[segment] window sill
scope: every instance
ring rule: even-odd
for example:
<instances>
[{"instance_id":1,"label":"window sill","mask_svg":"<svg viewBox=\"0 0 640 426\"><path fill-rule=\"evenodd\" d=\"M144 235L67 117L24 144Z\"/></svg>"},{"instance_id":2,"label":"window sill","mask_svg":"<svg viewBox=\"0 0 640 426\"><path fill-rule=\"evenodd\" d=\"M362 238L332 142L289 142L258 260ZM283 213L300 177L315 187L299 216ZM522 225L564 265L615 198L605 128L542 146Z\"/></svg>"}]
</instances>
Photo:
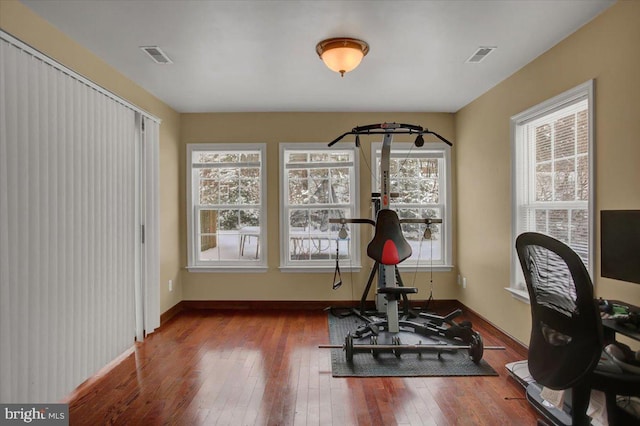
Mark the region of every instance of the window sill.
<instances>
[{"instance_id":1,"label":"window sill","mask_svg":"<svg viewBox=\"0 0 640 426\"><path fill-rule=\"evenodd\" d=\"M280 271L284 273L326 273L331 272L332 274L335 270L335 266L280 266ZM358 272L362 269L360 265L354 265L345 267L341 264L340 269L341 272Z\"/></svg>"},{"instance_id":2,"label":"window sill","mask_svg":"<svg viewBox=\"0 0 640 426\"><path fill-rule=\"evenodd\" d=\"M405 265L399 264L398 266L399 270L406 272L416 271L421 272L428 272L432 271L437 272L448 272L452 270L453 266L449 265L435 265L432 267L426 264L421 264L417 267L414 265Z\"/></svg>"},{"instance_id":3,"label":"window sill","mask_svg":"<svg viewBox=\"0 0 640 426\"><path fill-rule=\"evenodd\" d=\"M508 287L503 289L512 294L510 295L515 299L527 304L530 304L529 295L527 291Z\"/></svg>"},{"instance_id":4,"label":"window sill","mask_svg":"<svg viewBox=\"0 0 640 426\"><path fill-rule=\"evenodd\" d=\"M206 266L187 266L186 268L189 272L202 273L260 273L268 271L268 267L262 265L258 266L239 266L222 266L218 267Z\"/></svg>"}]
</instances>

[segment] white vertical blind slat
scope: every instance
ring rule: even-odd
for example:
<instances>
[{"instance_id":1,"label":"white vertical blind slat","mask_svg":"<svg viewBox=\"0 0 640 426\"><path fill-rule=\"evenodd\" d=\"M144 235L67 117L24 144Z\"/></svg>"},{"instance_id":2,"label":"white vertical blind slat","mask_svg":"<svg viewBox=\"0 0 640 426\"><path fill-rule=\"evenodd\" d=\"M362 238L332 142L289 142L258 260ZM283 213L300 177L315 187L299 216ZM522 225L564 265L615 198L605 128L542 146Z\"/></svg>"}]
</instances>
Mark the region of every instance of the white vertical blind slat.
<instances>
[{"instance_id":1,"label":"white vertical blind slat","mask_svg":"<svg viewBox=\"0 0 640 426\"><path fill-rule=\"evenodd\" d=\"M20 214L27 211L27 191L17 191L14 212L14 220L17 226L13 227L12 231L17 254L15 264L17 268L18 299L16 305L18 309L17 313L20 324L29 329L29 287L21 284L29 281L25 240L28 236L28 229L24 214ZM15 164L16 188L28 186L28 180L26 174L28 167L24 153L30 142L29 125L29 110L28 63L30 58L19 58L18 77L19 88L26 88L18 98L18 128L20 143L17 160ZM19 372L21 380L19 395L24 398L27 394L29 379L28 358L30 337L29 333L24 333L17 339Z\"/></svg>"},{"instance_id":2,"label":"white vertical blind slat","mask_svg":"<svg viewBox=\"0 0 640 426\"><path fill-rule=\"evenodd\" d=\"M107 246L106 207L102 196L106 193L106 182L102 178L105 173L106 147L101 141L102 133L102 121L100 115L101 111L94 105L90 105L89 110L94 112L93 117L87 122L95 122L95 126L90 129L90 140L96 140L98 143L96 155L99 159L94 178L97 184L95 202L95 220L92 225L99 230L98 236L93 245L96 249L95 260L96 269L92 276L93 285L91 286L90 303L93 309L89 314L92 325L92 329L104 336L103 325L101 321L101 303L99 303L101 296L101 289L104 285L105 276L107 272L106 264ZM86 372L87 376L102 353L102 339L89 346L90 351L87 358ZM86 339L91 340L90 331Z\"/></svg>"},{"instance_id":3,"label":"white vertical blind slat","mask_svg":"<svg viewBox=\"0 0 640 426\"><path fill-rule=\"evenodd\" d=\"M144 269L144 260L142 256L143 251L142 236L142 226L144 226L144 219L143 214L144 204L143 195L144 191L142 187L143 175L145 172L145 163L141 161L143 150L143 118L140 114L136 114L136 125L137 131L135 137L136 142L135 159L136 164L141 164L135 177L136 185L135 199L142 201L134 204L135 215L139 219L139 223L134 226L135 237L137 242L134 252L135 259L134 266L137 275L140 279L136 284L134 293L135 313L135 330L136 340L140 342L144 341L144 326L143 291L142 289L144 277L143 273Z\"/></svg>"},{"instance_id":4,"label":"white vertical blind slat","mask_svg":"<svg viewBox=\"0 0 640 426\"><path fill-rule=\"evenodd\" d=\"M97 283L100 271L97 267L101 259L99 249L102 244L95 232L97 228L99 209L94 195L101 191L95 179L95 172L99 169L98 165L100 158L99 147L96 148L96 152L92 152L87 144L87 154L90 165L83 176L89 181L86 195L88 208L86 217L83 216L82 220L87 222L89 232L87 240L96 242L85 247L88 254L87 259L88 277L80 293L83 301L75 308L79 310L78 319L84 323L78 335L88 343L91 329L95 329L94 322L95 308L92 295L93 289ZM92 115L94 110L89 111L89 105L85 105L86 99L82 96L79 100L81 104L80 111L84 115L77 121L78 131L81 135L82 140L96 140L94 136L85 125L96 118ZM90 370L89 361L92 354L89 350L94 346L86 345L81 350L82 357L79 364L83 375L87 375Z\"/></svg>"},{"instance_id":5,"label":"white vertical blind slat","mask_svg":"<svg viewBox=\"0 0 640 426\"><path fill-rule=\"evenodd\" d=\"M0 342L0 373L0 402L55 402L132 345L135 332L134 286L136 281L136 197L135 112L129 107L37 56L0 32L0 192ZM145 283L152 298L159 294L157 250L148 248L152 258L150 276L154 281ZM147 333L159 324L159 299L150 303ZM151 160L157 161L158 123L148 119L152 125L155 150ZM156 190L150 203L157 207L157 162L152 169ZM157 212L154 207L150 221L157 244Z\"/></svg>"},{"instance_id":6,"label":"white vertical blind slat","mask_svg":"<svg viewBox=\"0 0 640 426\"><path fill-rule=\"evenodd\" d=\"M50 189L55 185L53 169L50 164L55 158L55 149L57 138L57 133L51 131L52 123L57 123L57 110L56 106L57 97L55 91L51 90L52 74L47 72L43 69L41 73L43 93L46 93L46 101L42 102L43 108L42 115L43 119L40 124L41 135L46 135L47 143L41 147L41 188L43 188L42 201L43 206L52 206L55 201L54 195ZM47 307L46 325L54 329L61 329L61 323L54 310L63 308L59 294L61 289L59 285L49 284L59 282L58 276L59 272L56 248L55 227L47 225L55 222L55 214L52 208L42 208L39 213L41 228L42 244L43 250L46 254L44 267L49 277L49 282L45 282L46 289L43 300ZM59 362L57 363L60 346L58 337L53 335L49 342L49 353L45 356L51 356L56 361L49 370L45 385L45 394L50 394L55 391L54 383L59 383L62 373ZM43 359L43 365L47 365Z\"/></svg>"},{"instance_id":7,"label":"white vertical blind slat","mask_svg":"<svg viewBox=\"0 0 640 426\"><path fill-rule=\"evenodd\" d=\"M38 219L38 212L41 207L39 201L39 195L40 191L38 178L40 165L38 160L39 150L39 142L41 137L40 126L30 125L30 131L29 144L26 150L25 166L25 173L27 180L28 191L26 195L27 208L24 215L26 219L24 241L27 253L25 265L28 272L28 281L33 284L29 287L29 329L40 330L42 326L42 316L45 306L41 299L43 290L41 268L28 267L32 259L43 259L40 241L38 237L40 225ZM46 371L42 368L41 351L34 350L38 344L48 347L48 337L39 333L28 333L29 354L28 358L29 372L29 382L40 386ZM28 83L29 87L28 106L32 118L31 122L41 123L38 95L39 86L38 81L39 67L28 66Z\"/></svg>"},{"instance_id":8,"label":"white vertical blind slat","mask_svg":"<svg viewBox=\"0 0 640 426\"><path fill-rule=\"evenodd\" d=\"M0 283L7 283L0 286L0 340L7 343L0 346L0 376L8 385L0 387L0 400L9 399L9 388L15 388L13 361L13 344L10 325L13 318L11 306L15 289L8 284L12 282L11 272L10 253L11 242L8 233L10 212L9 205L10 201L9 192L9 156L12 150L8 145L8 140L15 138L14 129L7 126L7 122L14 120L13 114L7 111L0 111ZM14 52L3 43L0 43L0 64L1 68L0 77L0 106L14 101L12 84L13 80L12 70L6 65L14 62L13 58Z\"/></svg>"},{"instance_id":9,"label":"white vertical blind slat","mask_svg":"<svg viewBox=\"0 0 640 426\"><path fill-rule=\"evenodd\" d=\"M6 233L8 218L7 206L8 202L7 195L8 191L7 182L7 148L6 117L4 113L0 113L0 283L9 283L7 257L8 259L8 243ZM8 310L9 290L9 285L0 285L0 338L8 337L9 332L9 328L8 324L10 319ZM10 369L8 366L8 354L5 350L0 350L0 377L8 381L10 380ZM0 105L4 105L7 102L5 93L7 89L5 82L5 68L0 66ZM0 64L4 64L6 60L6 50L4 44L0 44ZM3 400L5 396L5 390L0 387L0 400Z\"/></svg>"},{"instance_id":10,"label":"white vertical blind slat","mask_svg":"<svg viewBox=\"0 0 640 426\"><path fill-rule=\"evenodd\" d=\"M159 170L159 124L152 120L145 119L145 147L144 151L145 175L144 179L145 193L145 227L146 231L145 254L145 275L144 292L145 296L144 321L144 326L146 333L150 333L160 326L160 302L159 283L160 279L159 248Z\"/></svg>"},{"instance_id":11,"label":"white vertical blind slat","mask_svg":"<svg viewBox=\"0 0 640 426\"><path fill-rule=\"evenodd\" d=\"M48 251L46 236L42 234L46 227L46 219L43 215L43 211L46 204L40 197L32 197L33 202L30 214L33 218L30 222L30 227L33 237L29 244L35 247L37 258L43 264L43 268L34 268L34 279L38 284L37 295L39 308L38 315L38 327L48 323L50 306L47 302L49 294L49 287L44 284L45 276L44 271L50 270L48 256L41 256ZM46 73L41 67L35 68L34 91L40 92L42 101L38 103L37 124L34 128L37 133L37 140L44 141L44 146L34 149L31 159L30 175L39 190L47 186L43 178L46 174L46 159L42 157L46 152L49 142L46 127L48 123L47 110L47 93L45 89ZM44 369L37 373L41 384L45 386L44 393L51 380L51 372ZM40 344L44 344L50 352L52 339L50 335L41 337ZM43 351L37 351L37 364L42 367L45 363L44 359L48 354L44 355Z\"/></svg>"}]
</instances>

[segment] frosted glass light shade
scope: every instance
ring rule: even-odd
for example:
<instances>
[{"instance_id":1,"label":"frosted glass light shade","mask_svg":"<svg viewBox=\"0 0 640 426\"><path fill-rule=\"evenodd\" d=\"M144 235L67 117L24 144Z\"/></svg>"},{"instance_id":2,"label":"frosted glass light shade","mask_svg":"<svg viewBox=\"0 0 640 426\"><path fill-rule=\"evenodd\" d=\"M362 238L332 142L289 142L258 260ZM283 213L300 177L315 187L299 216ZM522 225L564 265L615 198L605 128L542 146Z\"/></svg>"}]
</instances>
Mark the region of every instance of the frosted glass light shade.
<instances>
[{"instance_id":1,"label":"frosted glass light shade","mask_svg":"<svg viewBox=\"0 0 640 426\"><path fill-rule=\"evenodd\" d=\"M346 38L335 38L322 41L316 45L316 50L318 54L328 68L344 76L344 73L349 72L356 68L360 63L369 50L368 44L361 40Z\"/></svg>"}]
</instances>

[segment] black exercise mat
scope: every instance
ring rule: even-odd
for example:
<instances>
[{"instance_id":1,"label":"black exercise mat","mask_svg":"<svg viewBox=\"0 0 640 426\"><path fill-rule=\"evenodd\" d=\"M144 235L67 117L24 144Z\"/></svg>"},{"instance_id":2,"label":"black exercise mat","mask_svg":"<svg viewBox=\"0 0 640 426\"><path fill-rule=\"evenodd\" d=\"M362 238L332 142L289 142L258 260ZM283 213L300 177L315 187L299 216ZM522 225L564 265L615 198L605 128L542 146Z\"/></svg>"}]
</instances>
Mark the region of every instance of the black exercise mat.
<instances>
[{"instance_id":1,"label":"black exercise mat","mask_svg":"<svg viewBox=\"0 0 640 426\"><path fill-rule=\"evenodd\" d=\"M413 353L402 354L400 358L391 353L380 353L376 359L368 352L354 354L352 364L346 361L345 351L341 349L331 349L332 375L336 377L399 377L438 376L498 376L497 372L487 363L482 359L478 365L471 360L466 350L459 350L455 352L442 352L440 358L436 352L427 352L420 355ZM354 315L343 317L337 317L329 312L328 317L330 340L332 345L344 345L347 333L353 333L360 326L364 324L363 320ZM402 344L436 344L442 342L436 337L427 337L418 335L414 333L401 331L398 335ZM378 344L391 344L391 333L381 332L378 336ZM370 337L354 339L354 344L370 344Z\"/></svg>"}]
</instances>

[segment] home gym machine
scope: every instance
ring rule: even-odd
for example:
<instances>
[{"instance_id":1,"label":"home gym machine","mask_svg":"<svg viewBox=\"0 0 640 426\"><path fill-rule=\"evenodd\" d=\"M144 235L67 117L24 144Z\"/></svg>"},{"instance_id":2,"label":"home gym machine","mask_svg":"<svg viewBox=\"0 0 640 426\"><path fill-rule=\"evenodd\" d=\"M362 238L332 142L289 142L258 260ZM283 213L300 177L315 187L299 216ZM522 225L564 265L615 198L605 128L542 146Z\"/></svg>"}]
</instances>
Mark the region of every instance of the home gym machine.
<instances>
[{"instance_id":1,"label":"home gym machine","mask_svg":"<svg viewBox=\"0 0 640 426\"><path fill-rule=\"evenodd\" d=\"M393 136L397 134L416 135L415 146L421 148L424 144L423 134L431 134L450 146L450 142L436 133L417 125L394 123L381 123L356 127L330 142L330 147L348 135L355 135L355 145L360 148L360 135L383 135L380 170L380 192L372 194L376 220L360 218L346 218L330 219L330 223L341 224L339 238L347 238L346 223L369 224L375 227L374 236L367 247L367 255L375 262L360 301L360 307L351 311L365 322L353 332L348 334L343 345L321 345L320 348L344 349L348 362L353 362L354 353L369 352L375 357L382 353L392 353L398 358L404 353L416 353L435 352L439 355L444 352L453 352L464 349L476 364L482 359L484 349L505 349L501 347L484 347L481 336L472 329L472 324L467 321L456 323L454 319L463 313L459 308L445 316L423 312L416 314L410 309L408 295L418 293L417 288L404 286L397 266L412 255L412 248L403 235L401 225L405 223L426 224L425 238L431 238L431 225L442 223L442 219L428 218L400 219L396 211L390 208L390 201L393 196L390 186L390 161ZM401 330L436 339L436 344L402 344L398 334ZM369 313L364 306L377 273L376 314ZM381 332L391 333L392 337L390 344L379 342ZM337 262L333 288L340 287L339 266ZM354 338L370 338L370 344L354 344ZM401 298L404 304L403 317L400 317L398 305ZM421 322L410 319L421 318Z\"/></svg>"}]
</instances>

